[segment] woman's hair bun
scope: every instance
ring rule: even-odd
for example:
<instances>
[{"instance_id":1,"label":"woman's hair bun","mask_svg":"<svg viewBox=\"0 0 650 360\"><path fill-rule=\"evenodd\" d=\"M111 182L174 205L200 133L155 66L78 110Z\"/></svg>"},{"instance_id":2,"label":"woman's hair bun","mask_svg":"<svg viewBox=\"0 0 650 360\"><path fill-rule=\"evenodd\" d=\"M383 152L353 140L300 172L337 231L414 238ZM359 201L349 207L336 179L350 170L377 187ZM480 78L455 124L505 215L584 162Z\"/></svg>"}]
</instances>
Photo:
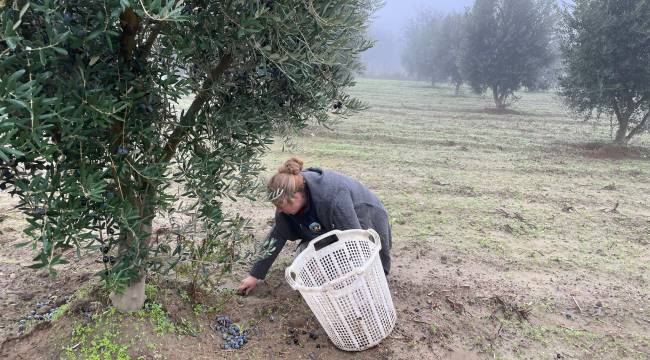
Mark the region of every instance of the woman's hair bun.
<instances>
[{"instance_id":1,"label":"woman's hair bun","mask_svg":"<svg viewBox=\"0 0 650 360\"><path fill-rule=\"evenodd\" d=\"M279 173L291 174L292 175L297 175L302 171L304 162L298 158L294 157L292 157L283 164L278 170Z\"/></svg>"}]
</instances>

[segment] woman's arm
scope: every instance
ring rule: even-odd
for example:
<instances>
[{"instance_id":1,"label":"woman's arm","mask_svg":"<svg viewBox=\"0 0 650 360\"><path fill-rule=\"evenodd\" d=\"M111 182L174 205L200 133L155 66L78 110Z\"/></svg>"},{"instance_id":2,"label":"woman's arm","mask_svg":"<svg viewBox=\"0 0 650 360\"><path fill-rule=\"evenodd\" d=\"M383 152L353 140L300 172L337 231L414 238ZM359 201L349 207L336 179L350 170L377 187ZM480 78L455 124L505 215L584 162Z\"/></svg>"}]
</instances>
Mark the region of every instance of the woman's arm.
<instances>
[{"instance_id":1,"label":"woman's arm","mask_svg":"<svg viewBox=\"0 0 650 360\"><path fill-rule=\"evenodd\" d=\"M257 260L250 271L250 275L258 279L264 279L267 273L280 252L286 243L286 238L278 237L274 236L274 230L273 228L267 237L266 244L268 244L267 253L265 254Z\"/></svg>"},{"instance_id":2,"label":"woman's arm","mask_svg":"<svg viewBox=\"0 0 650 360\"><path fill-rule=\"evenodd\" d=\"M265 244L268 244L267 253L258 259L253 266L249 274L258 279L264 279L270 268L288 239L294 239L293 233L288 222L284 216L280 214L276 214L275 220L275 224L267 236Z\"/></svg>"}]
</instances>

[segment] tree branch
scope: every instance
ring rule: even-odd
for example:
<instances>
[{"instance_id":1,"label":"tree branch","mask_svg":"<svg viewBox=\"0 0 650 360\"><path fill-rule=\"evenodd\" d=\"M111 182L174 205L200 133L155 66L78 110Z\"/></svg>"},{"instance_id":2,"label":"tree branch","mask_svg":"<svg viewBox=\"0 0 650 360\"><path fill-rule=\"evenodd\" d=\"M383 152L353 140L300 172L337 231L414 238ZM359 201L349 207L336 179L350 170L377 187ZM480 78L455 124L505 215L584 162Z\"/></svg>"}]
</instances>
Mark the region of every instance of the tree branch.
<instances>
[{"instance_id":1,"label":"tree branch","mask_svg":"<svg viewBox=\"0 0 650 360\"><path fill-rule=\"evenodd\" d=\"M630 118L643 102L645 98L641 97L642 98L638 100L640 101L635 102L632 98L628 99L628 109L626 113L624 114L626 118Z\"/></svg>"},{"instance_id":2,"label":"tree branch","mask_svg":"<svg viewBox=\"0 0 650 360\"><path fill-rule=\"evenodd\" d=\"M613 108L618 121L620 124L622 120L623 122L623 117L616 99L614 99L613 102Z\"/></svg>"},{"instance_id":3,"label":"tree branch","mask_svg":"<svg viewBox=\"0 0 650 360\"><path fill-rule=\"evenodd\" d=\"M209 99L210 89L232 62L232 56L226 52L219 62L210 72L207 79L199 91L188 109L181 118L179 123L170 136L167 142L164 146L164 153L160 162L168 162L174 154L178 145L183 139L187 133L188 129L195 125L197 113L201 108Z\"/></svg>"},{"instance_id":4,"label":"tree branch","mask_svg":"<svg viewBox=\"0 0 650 360\"><path fill-rule=\"evenodd\" d=\"M162 23L156 23L151 30L148 37L144 43L140 52L140 56L143 61L146 61L146 59L149 55L156 39L160 33L162 28Z\"/></svg>"},{"instance_id":5,"label":"tree branch","mask_svg":"<svg viewBox=\"0 0 650 360\"><path fill-rule=\"evenodd\" d=\"M162 22L155 22L155 23L149 35L144 43L140 52L140 56L143 61L146 61L146 57L150 54L152 47L156 39L160 33L162 28ZM178 4L178 0L174 0L174 8Z\"/></svg>"},{"instance_id":6,"label":"tree branch","mask_svg":"<svg viewBox=\"0 0 650 360\"><path fill-rule=\"evenodd\" d=\"M626 140L629 141L632 137L645 130L647 124L650 117L650 111L648 111L644 116L641 122L633 129L630 132L626 137Z\"/></svg>"}]
</instances>

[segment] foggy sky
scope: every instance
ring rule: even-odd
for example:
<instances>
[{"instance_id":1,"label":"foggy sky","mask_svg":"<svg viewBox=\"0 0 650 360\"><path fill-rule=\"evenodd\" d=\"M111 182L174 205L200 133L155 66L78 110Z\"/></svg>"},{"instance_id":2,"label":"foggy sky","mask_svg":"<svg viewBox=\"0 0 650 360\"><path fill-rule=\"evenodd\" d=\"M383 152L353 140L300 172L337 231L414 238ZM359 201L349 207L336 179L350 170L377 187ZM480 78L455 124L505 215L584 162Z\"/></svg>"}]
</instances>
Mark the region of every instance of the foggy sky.
<instances>
[{"instance_id":1,"label":"foggy sky","mask_svg":"<svg viewBox=\"0 0 650 360\"><path fill-rule=\"evenodd\" d=\"M364 53L362 59L366 69L366 76L397 77L404 75L404 70L401 64L402 45L404 44L404 30L410 19L414 18L425 9L435 13L444 14L452 12L462 13L467 8L473 6L474 0L385 0L385 5L374 15L369 29L370 37L376 41L375 46ZM558 4L564 4L571 3L571 0L557 0Z\"/></svg>"},{"instance_id":2,"label":"foggy sky","mask_svg":"<svg viewBox=\"0 0 650 360\"><path fill-rule=\"evenodd\" d=\"M404 41L404 30L410 19L415 18L419 12L425 10L445 14L453 11L460 12L473 4L473 0L385 0L385 4L373 17L369 31L371 37L376 41L376 45L364 54L363 59L368 75L377 75L400 74L404 72L401 63L401 48Z\"/></svg>"}]
</instances>

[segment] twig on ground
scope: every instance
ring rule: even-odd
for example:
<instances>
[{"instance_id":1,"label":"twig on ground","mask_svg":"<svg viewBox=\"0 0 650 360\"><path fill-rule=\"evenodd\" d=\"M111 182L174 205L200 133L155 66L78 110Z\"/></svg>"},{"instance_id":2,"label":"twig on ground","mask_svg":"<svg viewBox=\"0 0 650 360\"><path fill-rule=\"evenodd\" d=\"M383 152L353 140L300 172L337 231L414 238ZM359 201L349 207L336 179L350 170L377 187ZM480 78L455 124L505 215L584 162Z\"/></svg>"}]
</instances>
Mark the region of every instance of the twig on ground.
<instances>
[{"instance_id":1,"label":"twig on ground","mask_svg":"<svg viewBox=\"0 0 650 360\"><path fill-rule=\"evenodd\" d=\"M426 325L431 326L431 324L425 321L416 319L414 318L411 319L411 320L417 323L425 324Z\"/></svg>"},{"instance_id":2,"label":"twig on ground","mask_svg":"<svg viewBox=\"0 0 650 360\"><path fill-rule=\"evenodd\" d=\"M617 201L614 206L614 207L610 209L606 208L602 208L601 210L602 212L613 213L621 213L617 210L619 206L619 202Z\"/></svg>"},{"instance_id":3,"label":"twig on ground","mask_svg":"<svg viewBox=\"0 0 650 360\"><path fill-rule=\"evenodd\" d=\"M580 313L584 312L583 311L581 307L573 295L571 295L571 297L574 303L577 307Z\"/></svg>"},{"instance_id":4,"label":"twig on ground","mask_svg":"<svg viewBox=\"0 0 650 360\"><path fill-rule=\"evenodd\" d=\"M495 334L495 335L492 340L496 340L500 335L502 329L502 325L503 324L499 323L499 326Z\"/></svg>"},{"instance_id":5,"label":"twig on ground","mask_svg":"<svg viewBox=\"0 0 650 360\"><path fill-rule=\"evenodd\" d=\"M495 211L505 217L509 219L514 219L524 224L530 228L531 229L536 229L536 226L525 219L521 214L517 212L513 212L511 213L506 210L502 208L497 208Z\"/></svg>"}]
</instances>

